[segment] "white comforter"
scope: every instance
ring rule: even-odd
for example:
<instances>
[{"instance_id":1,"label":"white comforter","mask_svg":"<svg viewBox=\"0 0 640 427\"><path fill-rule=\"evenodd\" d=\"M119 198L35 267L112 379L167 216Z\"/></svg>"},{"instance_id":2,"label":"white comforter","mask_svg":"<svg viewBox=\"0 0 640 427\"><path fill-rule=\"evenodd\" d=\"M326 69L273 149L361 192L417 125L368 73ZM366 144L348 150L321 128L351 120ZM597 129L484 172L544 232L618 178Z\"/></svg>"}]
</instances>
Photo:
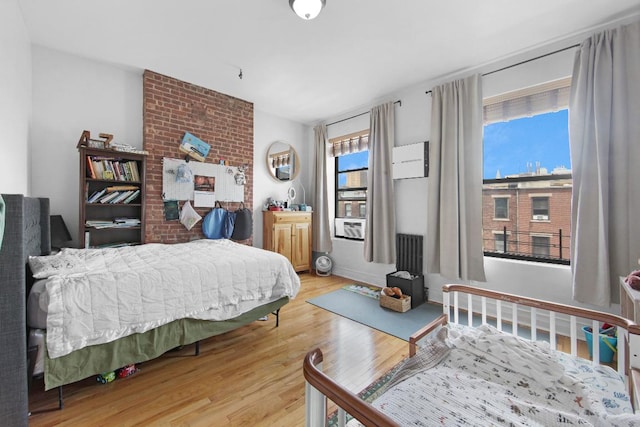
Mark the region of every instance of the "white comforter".
<instances>
[{"instance_id":1,"label":"white comforter","mask_svg":"<svg viewBox=\"0 0 640 427\"><path fill-rule=\"evenodd\" d=\"M595 367L588 361L552 350L546 343L535 343L502 333L485 324L477 329L466 328L463 335L459 329L449 329L450 337L445 341L443 331L413 358L407 360L403 368L384 393L374 401L373 405L388 415L402 426L433 426L437 425L520 426L582 425L597 426L640 426L640 416L634 415L624 381L618 373L606 366ZM361 425L353 419L348 426Z\"/></svg>"},{"instance_id":2,"label":"white comforter","mask_svg":"<svg viewBox=\"0 0 640 427\"><path fill-rule=\"evenodd\" d=\"M86 346L109 342L134 333L141 333L180 318L190 318L206 320L225 320L235 317L260 305L286 296L295 298L300 286L299 279L288 260L279 254L225 240L199 240L192 242L172 245L154 244L104 249L63 249L58 255L29 258L30 265L35 278L47 278L46 287L49 298L47 324L47 347L50 358L56 358Z\"/></svg>"}]
</instances>

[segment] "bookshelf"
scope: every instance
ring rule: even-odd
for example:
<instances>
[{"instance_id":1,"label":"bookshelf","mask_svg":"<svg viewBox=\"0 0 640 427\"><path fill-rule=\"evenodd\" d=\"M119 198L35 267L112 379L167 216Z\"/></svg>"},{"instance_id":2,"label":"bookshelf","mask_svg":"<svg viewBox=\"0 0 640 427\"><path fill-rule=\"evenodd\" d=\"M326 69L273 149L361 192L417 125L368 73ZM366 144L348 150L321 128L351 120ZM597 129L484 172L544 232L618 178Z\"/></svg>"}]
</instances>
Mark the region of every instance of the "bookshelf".
<instances>
[{"instance_id":1,"label":"bookshelf","mask_svg":"<svg viewBox=\"0 0 640 427\"><path fill-rule=\"evenodd\" d=\"M145 175L146 155L138 152L118 151L112 149L96 147L95 140L90 139L89 134L85 130L78 144L79 156L79 244L81 248L140 244L144 243L145 191Z\"/></svg>"}]
</instances>

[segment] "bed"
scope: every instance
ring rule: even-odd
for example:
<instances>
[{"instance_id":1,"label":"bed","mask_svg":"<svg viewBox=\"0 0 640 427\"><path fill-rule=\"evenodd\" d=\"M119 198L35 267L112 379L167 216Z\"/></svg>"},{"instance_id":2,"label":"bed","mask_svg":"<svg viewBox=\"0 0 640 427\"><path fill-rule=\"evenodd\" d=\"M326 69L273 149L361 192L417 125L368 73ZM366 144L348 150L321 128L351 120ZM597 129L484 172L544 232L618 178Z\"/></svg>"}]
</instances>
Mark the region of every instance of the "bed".
<instances>
[{"instance_id":1,"label":"bed","mask_svg":"<svg viewBox=\"0 0 640 427\"><path fill-rule=\"evenodd\" d=\"M26 260L36 281L28 286L29 303L27 317L29 326L46 329L42 348L45 389L47 390L136 363L153 359L174 348L194 343L206 338L233 330L272 313L276 314L277 327L279 309L298 293L300 282L290 263L282 255L229 241L204 240L171 245L153 244L104 249L78 249L66 248L53 255L47 255L49 248L26 255L24 259L11 267L24 273ZM23 210L15 213L25 225L34 223L31 211ZM31 245L39 246L40 236L48 233L31 233ZM48 219L48 205L38 215Z\"/></svg>"},{"instance_id":2,"label":"bed","mask_svg":"<svg viewBox=\"0 0 640 427\"><path fill-rule=\"evenodd\" d=\"M620 316L460 285L444 285L443 290L443 314L409 338L409 357L393 369L393 375L376 394L372 403L364 401L321 371L323 355L319 348L310 351L305 358L303 368L306 384L306 426L325 426L327 419L327 400L333 401L338 406L337 425L359 426L440 425L594 425L623 426L640 425L637 385L640 350L640 326ZM586 337L583 328L600 331L604 326L615 329L617 341L616 356L608 365L604 363L607 344L592 345L590 360L578 357L578 341ZM559 346L567 351L558 351Z\"/></svg>"},{"instance_id":3,"label":"bed","mask_svg":"<svg viewBox=\"0 0 640 427\"><path fill-rule=\"evenodd\" d=\"M49 199L27 198L19 194L2 194L0 205L0 225L4 221L4 231L0 247L0 360L3 370L0 391L0 418L5 425L19 426L28 425L28 364L26 335L26 293L25 284L28 280L25 268L28 256L49 253L50 249L49 234Z\"/></svg>"}]
</instances>

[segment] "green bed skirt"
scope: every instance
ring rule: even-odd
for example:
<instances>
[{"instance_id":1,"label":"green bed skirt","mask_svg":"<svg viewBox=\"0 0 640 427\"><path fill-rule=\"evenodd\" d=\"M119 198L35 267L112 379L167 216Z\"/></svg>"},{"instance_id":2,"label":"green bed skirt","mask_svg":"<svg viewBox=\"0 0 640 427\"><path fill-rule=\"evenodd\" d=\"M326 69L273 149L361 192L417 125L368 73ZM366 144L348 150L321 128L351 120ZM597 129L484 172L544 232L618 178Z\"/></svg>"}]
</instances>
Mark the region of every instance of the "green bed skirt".
<instances>
[{"instance_id":1,"label":"green bed skirt","mask_svg":"<svg viewBox=\"0 0 640 427\"><path fill-rule=\"evenodd\" d=\"M61 357L54 359L49 358L45 348L45 366L44 371L45 391L56 387L78 381L91 376L114 370L133 363L139 363L153 359L174 348L192 343L239 328L277 310L289 301L289 297L284 297L271 303L257 307L235 318L223 321L209 321L190 319L180 319L146 332L127 336L113 342L86 347Z\"/></svg>"}]
</instances>

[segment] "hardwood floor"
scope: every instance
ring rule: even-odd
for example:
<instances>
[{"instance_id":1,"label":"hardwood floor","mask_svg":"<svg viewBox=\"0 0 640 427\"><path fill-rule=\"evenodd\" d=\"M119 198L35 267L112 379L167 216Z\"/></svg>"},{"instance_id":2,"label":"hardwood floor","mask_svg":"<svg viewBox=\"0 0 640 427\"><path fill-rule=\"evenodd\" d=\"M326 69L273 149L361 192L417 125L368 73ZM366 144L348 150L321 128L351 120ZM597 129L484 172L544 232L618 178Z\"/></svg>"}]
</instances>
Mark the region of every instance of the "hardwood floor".
<instances>
[{"instance_id":1,"label":"hardwood floor","mask_svg":"<svg viewBox=\"0 0 640 427\"><path fill-rule=\"evenodd\" d=\"M354 281L335 276L321 278L311 274L301 274L301 293L282 309L280 315L280 326L276 329L273 315L266 322L258 321L237 330L201 342L200 356L193 356L194 346L188 346L179 351L170 352L159 358L139 365L140 370L133 376L104 385L98 384L94 377L63 387L65 408L57 411L57 390L45 392L42 380L34 380L30 396L30 426L128 426L139 425L194 426L303 426L305 416L302 360L309 350L318 347L324 352L323 370L355 393L360 391L408 355L408 343L306 303L307 299L339 288ZM559 337L559 350L569 350L569 342ZM586 357L587 351L584 342L580 342L579 354Z\"/></svg>"},{"instance_id":2,"label":"hardwood floor","mask_svg":"<svg viewBox=\"0 0 640 427\"><path fill-rule=\"evenodd\" d=\"M273 315L266 322L258 321L237 330L201 342L201 354L193 357L193 345L140 365L137 374L102 386L93 378L63 387L65 408L57 411L57 390L44 393L42 380L33 380L30 396L30 426L135 425L215 426L303 426L305 414L302 360L309 350L318 347L325 353L324 370L354 392L358 392L408 355L408 343L306 303L307 299L337 289L354 281L334 276L322 278L308 274L301 274L301 293L280 311L280 326L276 329Z\"/></svg>"}]
</instances>

